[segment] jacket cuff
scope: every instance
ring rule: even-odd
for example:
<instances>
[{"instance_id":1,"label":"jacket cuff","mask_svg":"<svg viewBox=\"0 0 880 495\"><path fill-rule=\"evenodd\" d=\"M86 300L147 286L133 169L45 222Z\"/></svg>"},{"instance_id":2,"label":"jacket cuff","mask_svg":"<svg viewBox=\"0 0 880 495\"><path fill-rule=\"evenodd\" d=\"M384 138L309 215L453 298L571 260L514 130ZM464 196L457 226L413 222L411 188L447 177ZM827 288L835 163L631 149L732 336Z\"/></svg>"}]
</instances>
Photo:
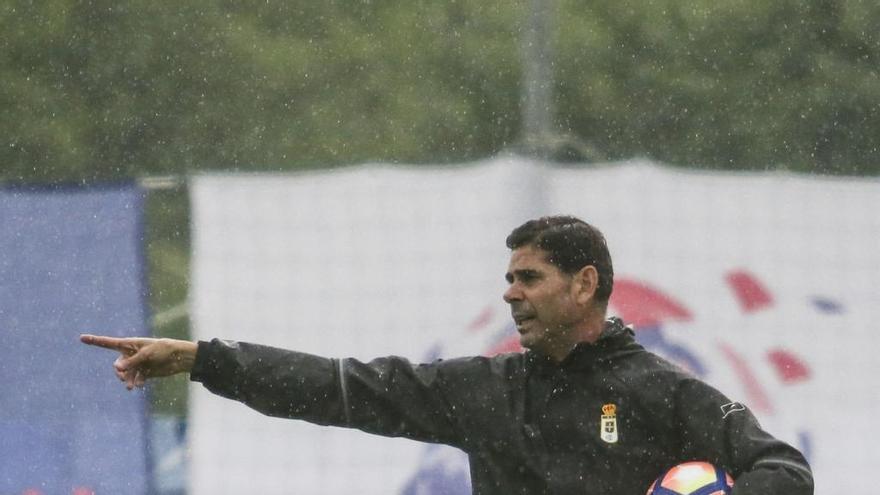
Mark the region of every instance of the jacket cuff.
<instances>
[{"instance_id":1,"label":"jacket cuff","mask_svg":"<svg viewBox=\"0 0 880 495\"><path fill-rule=\"evenodd\" d=\"M210 378L211 374L216 373L217 367L217 363L215 358L212 354L211 343L204 341L197 341L198 348L193 366L190 372L190 380L196 382L203 382Z\"/></svg>"}]
</instances>

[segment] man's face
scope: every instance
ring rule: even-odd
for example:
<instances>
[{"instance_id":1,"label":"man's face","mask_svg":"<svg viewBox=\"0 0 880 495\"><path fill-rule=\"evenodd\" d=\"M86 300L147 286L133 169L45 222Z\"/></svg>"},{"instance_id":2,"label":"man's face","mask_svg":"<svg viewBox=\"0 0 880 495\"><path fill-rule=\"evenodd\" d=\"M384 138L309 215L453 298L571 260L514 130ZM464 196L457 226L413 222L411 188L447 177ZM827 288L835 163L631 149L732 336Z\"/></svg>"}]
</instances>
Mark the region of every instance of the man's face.
<instances>
[{"instance_id":1,"label":"man's face","mask_svg":"<svg viewBox=\"0 0 880 495\"><path fill-rule=\"evenodd\" d=\"M509 286L503 297L510 306L522 346L550 355L567 354L575 344L573 327L585 317L576 303L573 285L573 277L562 272L559 268L547 261L547 251L528 245L513 250L506 276Z\"/></svg>"}]
</instances>

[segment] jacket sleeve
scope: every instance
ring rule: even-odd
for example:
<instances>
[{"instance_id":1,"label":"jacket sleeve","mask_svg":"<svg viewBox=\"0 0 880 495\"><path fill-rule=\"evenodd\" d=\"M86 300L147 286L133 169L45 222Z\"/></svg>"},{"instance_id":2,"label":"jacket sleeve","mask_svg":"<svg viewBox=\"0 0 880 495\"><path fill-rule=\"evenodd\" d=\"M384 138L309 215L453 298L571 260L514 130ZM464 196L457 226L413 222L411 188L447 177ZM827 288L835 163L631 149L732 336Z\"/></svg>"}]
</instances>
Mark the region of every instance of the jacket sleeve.
<instances>
[{"instance_id":1,"label":"jacket sleeve","mask_svg":"<svg viewBox=\"0 0 880 495\"><path fill-rule=\"evenodd\" d=\"M400 357L381 358L366 363L353 359L334 359L261 345L215 339L210 342L200 342L190 380L199 382L215 394L241 402L266 415L303 420L322 425L350 427L376 434L458 446L460 435L452 414L453 406L447 402L442 378L445 362L415 365Z\"/></svg>"},{"instance_id":2,"label":"jacket sleeve","mask_svg":"<svg viewBox=\"0 0 880 495\"><path fill-rule=\"evenodd\" d=\"M696 379L688 379L679 383L675 397L676 419L684 457L699 460L706 460L727 469L735 479L733 495L813 495L813 480L811 471L803 455L793 447L775 438L763 430L754 416L744 405L731 401L712 387Z\"/></svg>"}]
</instances>

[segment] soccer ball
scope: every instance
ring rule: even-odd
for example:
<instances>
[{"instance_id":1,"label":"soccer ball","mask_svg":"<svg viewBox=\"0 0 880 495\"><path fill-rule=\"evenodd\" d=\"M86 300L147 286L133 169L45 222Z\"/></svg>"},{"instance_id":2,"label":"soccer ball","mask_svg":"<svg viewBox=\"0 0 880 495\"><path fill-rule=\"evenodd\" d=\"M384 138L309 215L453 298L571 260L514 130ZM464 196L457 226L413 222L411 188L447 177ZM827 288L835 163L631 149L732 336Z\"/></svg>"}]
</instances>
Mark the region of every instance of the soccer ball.
<instances>
[{"instance_id":1,"label":"soccer ball","mask_svg":"<svg viewBox=\"0 0 880 495\"><path fill-rule=\"evenodd\" d=\"M662 474L649 488L646 495L730 495L733 484L733 478L723 470L707 462L688 462L674 466Z\"/></svg>"}]
</instances>

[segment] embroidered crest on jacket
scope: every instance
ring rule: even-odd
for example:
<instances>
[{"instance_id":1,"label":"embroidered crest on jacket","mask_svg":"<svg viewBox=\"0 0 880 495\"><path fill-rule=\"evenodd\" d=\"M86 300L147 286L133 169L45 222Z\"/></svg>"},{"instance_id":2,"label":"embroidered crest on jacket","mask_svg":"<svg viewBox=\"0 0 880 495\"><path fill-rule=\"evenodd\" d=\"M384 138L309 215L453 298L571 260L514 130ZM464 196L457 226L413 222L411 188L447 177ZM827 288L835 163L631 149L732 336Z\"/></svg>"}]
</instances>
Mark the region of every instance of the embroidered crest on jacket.
<instances>
[{"instance_id":1,"label":"embroidered crest on jacket","mask_svg":"<svg viewBox=\"0 0 880 495\"><path fill-rule=\"evenodd\" d=\"M600 424L600 436L602 440L608 443L616 443L618 440L618 433L616 413L616 404L605 404L602 408L602 414Z\"/></svg>"}]
</instances>

